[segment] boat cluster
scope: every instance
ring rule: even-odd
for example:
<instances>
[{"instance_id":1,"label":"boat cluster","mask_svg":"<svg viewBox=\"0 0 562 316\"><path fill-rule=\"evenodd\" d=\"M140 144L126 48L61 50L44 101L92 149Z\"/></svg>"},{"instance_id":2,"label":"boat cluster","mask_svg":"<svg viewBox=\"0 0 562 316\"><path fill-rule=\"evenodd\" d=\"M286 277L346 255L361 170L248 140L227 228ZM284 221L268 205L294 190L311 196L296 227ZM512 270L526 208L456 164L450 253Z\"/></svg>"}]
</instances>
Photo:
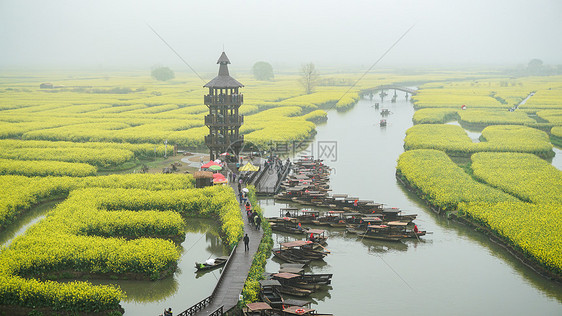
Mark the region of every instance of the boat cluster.
<instances>
[{"instance_id":1,"label":"boat cluster","mask_svg":"<svg viewBox=\"0 0 562 316\"><path fill-rule=\"evenodd\" d=\"M346 211L327 211L323 213L319 211L315 210L292 208L281 208L279 217L272 217L268 218L271 228L275 231L296 234L302 234L308 236L312 233L312 239L319 238L325 238L322 230L305 227L305 225L316 226L328 226L338 228L345 228L348 234L356 234L362 238L376 239L390 241L398 241L409 238L418 239L426 234L426 231L419 230L417 226L414 222L417 214L402 214L401 209L391 208L385 208L374 213L344 212Z\"/></svg>"},{"instance_id":2,"label":"boat cluster","mask_svg":"<svg viewBox=\"0 0 562 316\"><path fill-rule=\"evenodd\" d=\"M245 315L323 315L328 316L333 314L320 314L315 310L310 308L310 301L291 298L288 297L307 297L316 291L330 289L332 274L311 274L305 273L304 264L286 263L282 263L278 273L264 273L265 279L260 281L260 297L263 302L248 304L244 309Z\"/></svg>"},{"instance_id":3,"label":"boat cluster","mask_svg":"<svg viewBox=\"0 0 562 316\"><path fill-rule=\"evenodd\" d=\"M284 200L298 203L302 205L331 209L322 213L316 210L289 208L282 209L279 217L269 218L272 230L290 233L305 234L308 230L302 225L319 225L346 228L349 233L357 234L362 238L366 238L395 241L407 238L418 238L425 235L426 231L420 231L414 222L416 214L404 214L400 209L384 207L383 203L376 203L370 200L362 200L357 197L352 197L345 194L330 194L329 178L330 168L321 161L309 156L302 156L294 164L293 171L282 184L283 191L276 196L276 200Z\"/></svg>"}]
</instances>

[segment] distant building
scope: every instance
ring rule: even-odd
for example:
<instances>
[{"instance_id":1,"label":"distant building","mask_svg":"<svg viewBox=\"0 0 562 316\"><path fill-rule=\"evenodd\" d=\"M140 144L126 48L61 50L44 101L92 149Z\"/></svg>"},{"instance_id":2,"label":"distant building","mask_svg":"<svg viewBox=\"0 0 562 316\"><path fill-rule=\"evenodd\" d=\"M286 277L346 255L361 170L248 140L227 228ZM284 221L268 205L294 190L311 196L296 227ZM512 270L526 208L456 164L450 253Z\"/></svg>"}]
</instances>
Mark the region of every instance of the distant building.
<instances>
[{"instance_id":1,"label":"distant building","mask_svg":"<svg viewBox=\"0 0 562 316\"><path fill-rule=\"evenodd\" d=\"M223 51L217 62L219 65L219 75L203 86L209 89L209 93L204 96L204 103L209 109L209 113L205 118L205 124L209 129L209 135L205 137L205 142L210 151L210 157L212 161L223 154L231 161L237 161L244 140L242 135L239 134L240 127L243 123L243 116L239 114L239 108L243 102L243 96L238 89L244 86L229 75L228 65L231 62Z\"/></svg>"},{"instance_id":2,"label":"distant building","mask_svg":"<svg viewBox=\"0 0 562 316\"><path fill-rule=\"evenodd\" d=\"M40 89L53 89L54 87L52 83L41 83L40 85Z\"/></svg>"}]
</instances>

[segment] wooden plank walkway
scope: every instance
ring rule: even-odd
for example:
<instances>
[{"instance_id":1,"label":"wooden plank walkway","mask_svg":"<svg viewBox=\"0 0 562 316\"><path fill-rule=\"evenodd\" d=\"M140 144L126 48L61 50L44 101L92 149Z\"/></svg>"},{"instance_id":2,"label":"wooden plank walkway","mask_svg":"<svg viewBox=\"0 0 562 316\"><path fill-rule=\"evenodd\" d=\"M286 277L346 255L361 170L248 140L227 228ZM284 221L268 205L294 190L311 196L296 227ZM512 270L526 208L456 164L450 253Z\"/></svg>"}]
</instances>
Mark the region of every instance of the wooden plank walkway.
<instances>
[{"instance_id":1,"label":"wooden plank walkway","mask_svg":"<svg viewBox=\"0 0 562 316\"><path fill-rule=\"evenodd\" d=\"M270 167L265 173L262 178L260 182L257 184L256 189L257 193L264 194L273 194L275 189L275 186L278 180L278 175L276 171Z\"/></svg>"},{"instance_id":2,"label":"wooden plank walkway","mask_svg":"<svg viewBox=\"0 0 562 316\"><path fill-rule=\"evenodd\" d=\"M226 268L221 276L220 281L214 291L214 296L210 304L204 309L195 314L199 316L209 315L222 305L225 312L237 304L241 293L255 254L263 236L262 230L256 230L254 225L249 223L245 209L242 205L240 209L244 222L245 228L244 228L250 239L249 246L249 251L245 251L243 241L241 241L233 252ZM238 196L237 184L231 184L237 196Z\"/></svg>"}]
</instances>

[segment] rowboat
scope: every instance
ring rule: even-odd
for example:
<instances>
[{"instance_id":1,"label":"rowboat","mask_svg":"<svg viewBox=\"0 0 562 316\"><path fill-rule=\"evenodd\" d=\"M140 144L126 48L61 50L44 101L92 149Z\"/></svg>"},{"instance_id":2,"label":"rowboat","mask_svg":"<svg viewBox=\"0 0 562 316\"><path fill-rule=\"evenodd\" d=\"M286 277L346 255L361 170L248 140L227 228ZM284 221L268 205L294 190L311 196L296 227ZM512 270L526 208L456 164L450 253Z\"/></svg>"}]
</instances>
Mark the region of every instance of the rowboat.
<instances>
[{"instance_id":1,"label":"rowboat","mask_svg":"<svg viewBox=\"0 0 562 316\"><path fill-rule=\"evenodd\" d=\"M211 270L222 266L227 262L229 257L227 256L221 256L223 257L218 257L214 259L209 259L202 263L195 262L195 268L199 271Z\"/></svg>"},{"instance_id":2,"label":"rowboat","mask_svg":"<svg viewBox=\"0 0 562 316\"><path fill-rule=\"evenodd\" d=\"M277 289L282 285L276 280L260 280L260 298L272 307L282 307L284 302L282 297Z\"/></svg>"}]
</instances>

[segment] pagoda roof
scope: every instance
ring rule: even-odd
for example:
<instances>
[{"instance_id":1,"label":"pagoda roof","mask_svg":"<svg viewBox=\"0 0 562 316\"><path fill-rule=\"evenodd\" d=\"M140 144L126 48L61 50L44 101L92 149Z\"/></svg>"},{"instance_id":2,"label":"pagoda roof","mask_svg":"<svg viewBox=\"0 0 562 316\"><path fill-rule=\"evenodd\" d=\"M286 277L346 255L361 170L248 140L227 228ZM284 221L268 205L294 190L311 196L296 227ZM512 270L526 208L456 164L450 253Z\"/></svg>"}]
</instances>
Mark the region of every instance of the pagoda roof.
<instances>
[{"instance_id":1,"label":"pagoda roof","mask_svg":"<svg viewBox=\"0 0 562 316\"><path fill-rule=\"evenodd\" d=\"M222 53L217 62L217 64L223 63L230 64L230 62L226 54L224 53L226 52L222 52Z\"/></svg>"},{"instance_id":2,"label":"pagoda roof","mask_svg":"<svg viewBox=\"0 0 562 316\"><path fill-rule=\"evenodd\" d=\"M202 87L213 88L230 88L243 87L243 85L235 79L229 75L228 66L227 66L230 62L224 51L222 53L217 62L217 64L220 64L219 69L218 76L217 76Z\"/></svg>"}]
</instances>

